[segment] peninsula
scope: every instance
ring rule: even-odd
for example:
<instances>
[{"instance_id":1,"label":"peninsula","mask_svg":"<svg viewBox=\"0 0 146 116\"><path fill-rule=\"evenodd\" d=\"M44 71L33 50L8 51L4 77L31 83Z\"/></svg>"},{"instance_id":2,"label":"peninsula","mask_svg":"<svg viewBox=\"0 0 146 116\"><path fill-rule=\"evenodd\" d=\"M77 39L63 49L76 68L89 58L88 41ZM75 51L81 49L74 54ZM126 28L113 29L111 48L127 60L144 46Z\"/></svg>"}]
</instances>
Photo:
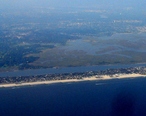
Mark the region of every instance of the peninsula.
<instances>
[{"instance_id":1,"label":"peninsula","mask_svg":"<svg viewBox=\"0 0 146 116\"><path fill-rule=\"evenodd\" d=\"M44 84L62 83L78 82L85 81L96 81L101 80L114 79L131 78L146 77L146 67L134 67L130 68L126 68L114 69L110 69L103 71L93 71L78 73L73 73L55 74L38 75L34 76L28 76L10 77L0 77L0 87L13 87L26 86L30 86Z\"/></svg>"}]
</instances>

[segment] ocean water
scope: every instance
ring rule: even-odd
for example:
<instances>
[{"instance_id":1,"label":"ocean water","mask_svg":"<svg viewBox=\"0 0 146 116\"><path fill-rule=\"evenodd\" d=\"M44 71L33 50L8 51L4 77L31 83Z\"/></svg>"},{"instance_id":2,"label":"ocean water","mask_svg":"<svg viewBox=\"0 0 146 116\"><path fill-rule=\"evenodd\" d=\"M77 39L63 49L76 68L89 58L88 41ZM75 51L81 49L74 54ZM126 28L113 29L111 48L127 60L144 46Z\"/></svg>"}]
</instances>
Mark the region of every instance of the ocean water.
<instances>
[{"instance_id":1,"label":"ocean water","mask_svg":"<svg viewBox=\"0 0 146 116\"><path fill-rule=\"evenodd\" d=\"M32 86L12 88L0 88L0 116L146 116L146 78L137 78L135 79L120 79L101 81L90 81L71 83L65 83L45 85Z\"/></svg>"}]
</instances>

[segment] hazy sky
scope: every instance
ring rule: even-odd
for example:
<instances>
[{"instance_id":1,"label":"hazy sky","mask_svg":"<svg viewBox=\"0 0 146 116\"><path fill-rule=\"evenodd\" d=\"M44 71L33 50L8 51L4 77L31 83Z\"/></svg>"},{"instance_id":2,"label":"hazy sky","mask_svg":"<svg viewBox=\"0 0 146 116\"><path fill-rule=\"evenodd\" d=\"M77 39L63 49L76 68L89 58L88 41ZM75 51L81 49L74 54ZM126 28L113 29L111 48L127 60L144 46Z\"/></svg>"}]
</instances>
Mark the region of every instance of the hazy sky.
<instances>
[{"instance_id":1,"label":"hazy sky","mask_svg":"<svg viewBox=\"0 0 146 116\"><path fill-rule=\"evenodd\" d=\"M37 6L42 7L66 7L83 6L88 7L99 6L103 6L104 8L104 6L108 7L106 6L122 7L128 7L141 8L145 8L146 1L144 0L0 0L0 9L5 8L11 8L15 7L13 8L20 7L18 8L24 7L24 8Z\"/></svg>"}]
</instances>

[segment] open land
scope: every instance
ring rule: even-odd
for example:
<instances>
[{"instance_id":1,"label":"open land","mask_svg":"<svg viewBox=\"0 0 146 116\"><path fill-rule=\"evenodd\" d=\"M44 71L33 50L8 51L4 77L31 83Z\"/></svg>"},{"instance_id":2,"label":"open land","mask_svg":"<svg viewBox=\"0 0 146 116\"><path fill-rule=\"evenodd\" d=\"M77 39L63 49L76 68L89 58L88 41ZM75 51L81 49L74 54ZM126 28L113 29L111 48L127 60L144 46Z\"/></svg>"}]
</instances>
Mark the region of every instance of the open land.
<instances>
[{"instance_id":1,"label":"open land","mask_svg":"<svg viewBox=\"0 0 146 116\"><path fill-rule=\"evenodd\" d=\"M76 8L69 10L57 8L58 9L34 8L36 9L28 12L15 12L11 10L5 14L1 10L0 33L0 72L14 70L35 69L43 68L62 67L87 66L109 64L126 64L141 63L146 62L146 45L145 47L146 39L146 24L145 15L141 12L135 14L135 12L125 11L121 9L113 11L115 12L97 7L96 9L80 8ZM13 19L9 18L15 16ZM38 13L34 13L35 10ZM122 15L119 14L120 11Z\"/></svg>"}]
</instances>

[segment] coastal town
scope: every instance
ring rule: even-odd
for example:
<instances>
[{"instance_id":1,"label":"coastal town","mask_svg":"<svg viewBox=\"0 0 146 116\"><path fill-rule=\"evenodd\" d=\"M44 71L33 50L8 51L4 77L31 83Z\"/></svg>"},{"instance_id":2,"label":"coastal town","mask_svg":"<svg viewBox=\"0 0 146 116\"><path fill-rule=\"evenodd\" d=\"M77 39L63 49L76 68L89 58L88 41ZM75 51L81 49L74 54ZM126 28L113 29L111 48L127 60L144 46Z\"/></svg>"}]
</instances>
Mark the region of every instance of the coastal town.
<instances>
[{"instance_id":1,"label":"coastal town","mask_svg":"<svg viewBox=\"0 0 146 116\"><path fill-rule=\"evenodd\" d=\"M146 75L146 67L130 67L132 68L127 68L113 69L109 69L102 71L92 71L76 73L72 73L54 74L37 75L35 76L26 76L8 77L0 77L0 83L1 87L6 87L2 85L6 85L13 84L16 86L20 86L26 83L28 83L28 84L25 85L29 85L29 83L36 83L41 84L45 84L45 82L61 82L65 81L69 82L76 81L93 80L100 80L105 78L106 77L108 79L118 79L118 77L123 77L127 78L134 77L145 77Z\"/></svg>"}]
</instances>

